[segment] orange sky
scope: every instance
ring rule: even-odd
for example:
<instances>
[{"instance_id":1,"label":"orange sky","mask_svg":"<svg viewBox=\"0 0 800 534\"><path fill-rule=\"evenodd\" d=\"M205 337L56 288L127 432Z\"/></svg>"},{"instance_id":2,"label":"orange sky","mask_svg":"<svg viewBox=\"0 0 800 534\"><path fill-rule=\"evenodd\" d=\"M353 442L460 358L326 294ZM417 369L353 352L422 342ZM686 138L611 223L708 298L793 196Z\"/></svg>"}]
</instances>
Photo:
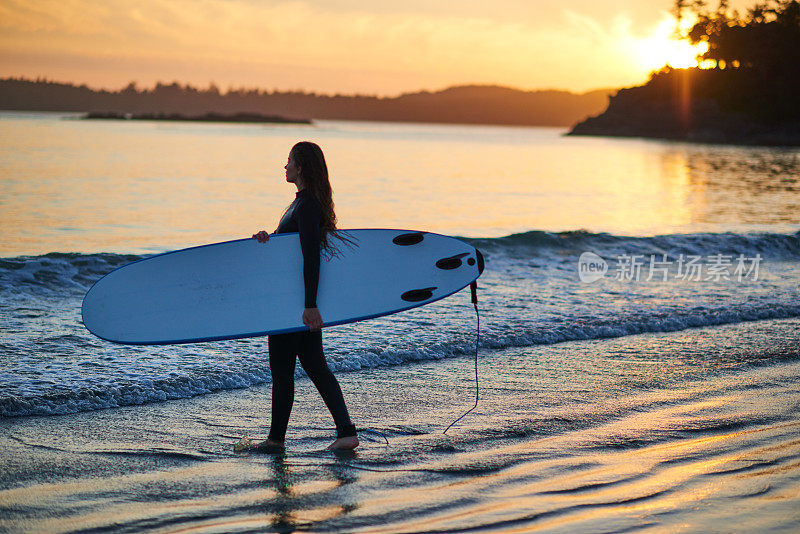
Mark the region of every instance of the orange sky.
<instances>
[{"instance_id":1,"label":"orange sky","mask_svg":"<svg viewBox=\"0 0 800 534\"><path fill-rule=\"evenodd\" d=\"M527 89L556 88L577 91L639 84L672 53L668 52L670 0L574 0L568 3L537 0L445 0L364 1L348 0L289 1L247 0L0 0L0 76L42 77L115 89L135 80L141 87L175 80L205 87L212 81L225 90L228 86L389 95L466 83L498 84Z\"/></svg>"}]
</instances>

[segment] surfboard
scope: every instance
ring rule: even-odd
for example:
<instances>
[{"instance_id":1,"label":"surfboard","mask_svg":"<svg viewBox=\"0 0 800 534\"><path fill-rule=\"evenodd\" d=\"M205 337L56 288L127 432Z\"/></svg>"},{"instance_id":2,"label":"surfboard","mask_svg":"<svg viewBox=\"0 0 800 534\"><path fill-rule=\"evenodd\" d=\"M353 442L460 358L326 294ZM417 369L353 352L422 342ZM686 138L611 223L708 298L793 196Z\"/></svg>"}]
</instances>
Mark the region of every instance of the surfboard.
<instances>
[{"instance_id":1,"label":"surfboard","mask_svg":"<svg viewBox=\"0 0 800 534\"><path fill-rule=\"evenodd\" d=\"M176 344L251 337L308 330L301 320L304 304L303 262L298 233L272 235L267 243L259 243L254 239L240 239L168 252L139 260L110 272L93 285L82 300L82 320L87 329L100 338L121 344ZM326 327L388 315L440 300L464 288L479 277L484 267L484 258L476 248L458 238L422 231L383 229L357 229L341 231L352 243L334 239L338 253L321 261L317 304Z\"/></svg>"}]
</instances>

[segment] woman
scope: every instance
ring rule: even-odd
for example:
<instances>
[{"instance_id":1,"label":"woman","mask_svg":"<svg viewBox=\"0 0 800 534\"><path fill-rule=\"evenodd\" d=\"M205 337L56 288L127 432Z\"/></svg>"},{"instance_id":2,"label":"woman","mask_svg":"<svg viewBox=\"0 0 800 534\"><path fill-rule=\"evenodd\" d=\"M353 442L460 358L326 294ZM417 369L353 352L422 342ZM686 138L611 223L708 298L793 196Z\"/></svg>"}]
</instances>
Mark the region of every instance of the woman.
<instances>
[{"instance_id":1,"label":"woman","mask_svg":"<svg viewBox=\"0 0 800 534\"><path fill-rule=\"evenodd\" d=\"M297 186L296 197L282 217L275 233L298 232L303 256L303 275L305 290L305 308L301 319L310 330L295 333L271 335L268 342L272 383L272 419L269 438L256 446L259 450L283 451L286 431L294 397L294 374L296 355L300 358L301 365L316 386L336 422L337 438L328 449L353 450L359 443L355 428L350 419L339 384L326 363L323 351L321 329L323 321L316 303L321 251L334 252L330 239L335 236L336 218L325 158L319 146L310 142L299 142L291 149L286 166L286 181ZM269 233L262 230L252 236L262 244L269 240Z\"/></svg>"}]
</instances>

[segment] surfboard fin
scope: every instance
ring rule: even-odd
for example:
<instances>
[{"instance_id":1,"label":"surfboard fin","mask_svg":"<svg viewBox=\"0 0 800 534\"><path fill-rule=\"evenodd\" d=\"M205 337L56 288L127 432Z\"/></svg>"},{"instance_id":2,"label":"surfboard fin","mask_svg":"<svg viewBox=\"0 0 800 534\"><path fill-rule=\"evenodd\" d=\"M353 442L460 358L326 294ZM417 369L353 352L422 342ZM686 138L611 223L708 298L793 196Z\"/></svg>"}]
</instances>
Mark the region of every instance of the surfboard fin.
<instances>
[{"instance_id":1,"label":"surfboard fin","mask_svg":"<svg viewBox=\"0 0 800 534\"><path fill-rule=\"evenodd\" d=\"M462 262L461 258L468 255L468 253L463 253L438 260L436 263L436 267L445 270L450 270L455 269L461 266Z\"/></svg>"},{"instance_id":2,"label":"surfboard fin","mask_svg":"<svg viewBox=\"0 0 800 534\"><path fill-rule=\"evenodd\" d=\"M423 241L424 237L423 233L419 232L409 233L401 234L395 237L392 241L395 244L402 246L408 246L413 245L419 243Z\"/></svg>"},{"instance_id":3,"label":"surfboard fin","mask_svg":"<svg viewBox=\"0 0 800 534\"><path fill-rule=\"evenodd\" d=\"M424 288L407 291L401 295L402 299L408 302L418 302L426 300L432 297L433 291L437 289L437 287L427 287L429 288Z\"/></svg>"}]
</instances>

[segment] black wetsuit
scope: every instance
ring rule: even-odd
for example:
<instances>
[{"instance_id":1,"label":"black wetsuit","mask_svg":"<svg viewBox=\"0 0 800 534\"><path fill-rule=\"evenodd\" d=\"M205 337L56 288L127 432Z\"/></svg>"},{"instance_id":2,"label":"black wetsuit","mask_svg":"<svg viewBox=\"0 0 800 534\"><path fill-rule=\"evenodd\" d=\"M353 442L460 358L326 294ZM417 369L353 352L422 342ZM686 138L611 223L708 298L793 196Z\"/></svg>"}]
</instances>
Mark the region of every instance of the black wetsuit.
<instances>
[{"instance_id":1,"label":"black wetsuit","mask_svg":"<svg viewBox=\"0 0 800 534\"><path fill-rule=\"evenodd\" d=\"M321 331L301 331L301 332L269 336L269 352L272 381L272 421L269 438L280 443L284 441L294 398L294 374L296 357L299 356L302 367L318 389L336 424L338 438L356 435L355 428L350 419L339 384L327 365L323 351ZM299 232L303 261L303 272L305 291L304 303L306 308L315 308L320 266L320 228L322 216L321 206L303 189L297 193L296 198L282 218L275 233Z\"/></svg>"}]
</instances>

